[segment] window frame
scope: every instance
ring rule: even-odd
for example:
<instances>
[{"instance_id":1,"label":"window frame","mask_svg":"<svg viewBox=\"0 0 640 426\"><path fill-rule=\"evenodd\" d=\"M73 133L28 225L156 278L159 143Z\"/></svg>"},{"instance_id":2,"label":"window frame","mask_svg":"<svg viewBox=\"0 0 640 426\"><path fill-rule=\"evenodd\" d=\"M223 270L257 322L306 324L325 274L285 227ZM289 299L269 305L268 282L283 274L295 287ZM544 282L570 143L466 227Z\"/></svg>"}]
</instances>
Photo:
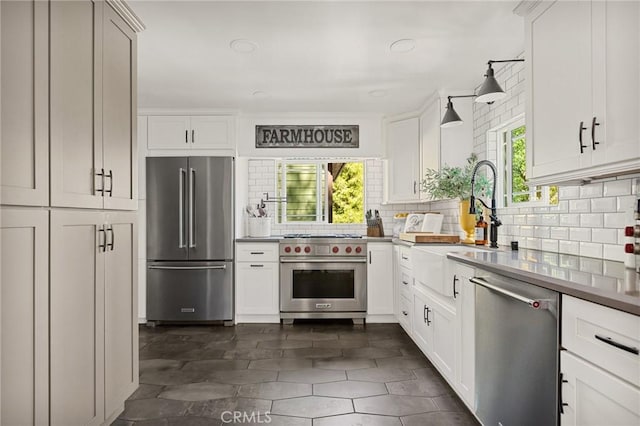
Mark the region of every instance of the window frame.
<instances>
[{"instance_id":1,"label":"window frame","mask_svg":"<svg viewBox=\"0 0 640 426\"><path fill-rule=\"evenodd\" d=\"M322 194L322 198L316 195L316 217L314 221L287 221L287 202L280 203L279 213L275 214L279 217L279 225L330 225L341 226L360 225L366 223L363 215L362 222L346 223L328 223L329 211L329 205L327 197L326 187L327 181L322 175L327 173L329 163L361 163L363 170L363 212L366 205L366 161L362 159L339 158L309 159L294 158L296 159L280 159L276 160L275 168L276 180L276 196L281 197L286 197L287 182L286 177L288 164L312 164L316 165L316 194Z\"/></svg>"}]
</instances>

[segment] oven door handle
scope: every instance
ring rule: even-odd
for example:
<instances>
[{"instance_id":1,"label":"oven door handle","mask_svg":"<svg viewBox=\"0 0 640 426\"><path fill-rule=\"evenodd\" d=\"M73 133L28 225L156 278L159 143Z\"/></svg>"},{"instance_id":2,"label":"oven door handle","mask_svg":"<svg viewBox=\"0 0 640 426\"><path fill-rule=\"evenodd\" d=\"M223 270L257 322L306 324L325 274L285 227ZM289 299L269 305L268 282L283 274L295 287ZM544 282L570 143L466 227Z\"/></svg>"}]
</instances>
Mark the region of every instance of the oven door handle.
<instances>
[{"instance_id":1,"label":"oven door handle","mask_svg":"<svg viewBox=\"0 0 640 426\"><path fill-rule=\"evenodd\" d=\"M280 263L366 263L368 259L364 258L329 258L298 258L294 259L288 258L280 258Z\"/></svg>"}]
</instances>

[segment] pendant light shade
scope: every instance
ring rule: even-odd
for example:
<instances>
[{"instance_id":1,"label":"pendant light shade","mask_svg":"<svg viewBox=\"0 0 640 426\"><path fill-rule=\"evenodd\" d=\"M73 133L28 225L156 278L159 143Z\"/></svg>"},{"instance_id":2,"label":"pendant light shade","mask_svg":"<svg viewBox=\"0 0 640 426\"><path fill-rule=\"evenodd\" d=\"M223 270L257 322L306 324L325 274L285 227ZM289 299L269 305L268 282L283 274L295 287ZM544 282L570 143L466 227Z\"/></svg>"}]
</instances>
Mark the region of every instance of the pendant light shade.
<instances>
[{"instance_id":1,"label":"pendant light shade","mask_svg":"<svg viewBox=\"0 0 640 426\"><path fill-rule=\"evenodd\" d=\"M485 80L479 90L475 101L485 103L491 103L504 98L506 95L505 91L503 90L495 78L493 69L490 62L489 66L485 76Z\"/></svg>"},{"instance_id":2,"label":"pendant light shade","mask_svg":"<svg viewBox=\"0 0 640 426\"><path fill-rule=\"evenodd\" d=\"M457 126L463 124L463 122L461 118L455 110L450 96L448 100L445 113L441 122L441 128L445 128Z\"/></svg>"}]
</instances>

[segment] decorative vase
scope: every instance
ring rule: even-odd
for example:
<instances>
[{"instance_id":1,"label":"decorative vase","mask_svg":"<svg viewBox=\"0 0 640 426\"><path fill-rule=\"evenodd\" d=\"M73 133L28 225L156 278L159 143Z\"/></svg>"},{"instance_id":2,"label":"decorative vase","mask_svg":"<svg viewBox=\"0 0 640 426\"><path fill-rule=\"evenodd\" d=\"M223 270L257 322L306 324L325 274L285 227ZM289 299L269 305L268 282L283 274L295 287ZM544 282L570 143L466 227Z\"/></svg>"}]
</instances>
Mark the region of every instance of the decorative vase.
<instances>
[{"instance_id":1,"label":"decorative vase","mask_svg":"<svg viewBox=\"0 0 640 426\"><path fill-rule=\"evenodd\" d=\"M470 203L470 199L460 200L459 207L459 223L462 229L466 235L465 239L461 242L465 244L475 244L474 234L476 221L476 217L475 214L469 214Z\"/></svg>"}]
</instances>

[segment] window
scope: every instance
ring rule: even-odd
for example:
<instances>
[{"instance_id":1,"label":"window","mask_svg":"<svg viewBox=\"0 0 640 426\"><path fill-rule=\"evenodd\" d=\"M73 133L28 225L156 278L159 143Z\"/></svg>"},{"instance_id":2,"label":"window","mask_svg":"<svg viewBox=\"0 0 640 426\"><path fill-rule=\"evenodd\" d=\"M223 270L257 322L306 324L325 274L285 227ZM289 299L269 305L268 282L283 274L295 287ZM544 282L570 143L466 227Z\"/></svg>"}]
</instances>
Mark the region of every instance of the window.
<instances>
[{"instance_id":1,"label":"window","mask_svg":"<svg viewBox=\"0 0 640 426\"><path fill-rule=\"evenodd\" d=\"M524 118L520 118L497 131L499 164L503 166L499 172L502 176L501 183L503 198L503 206L510 206L558 204L557 187L537 186L531 187L527 185L526 154L526 127L524 123Z\"/></svg>"},{"instance_id":2,"label":"window","mask_svg":"<svg viewBox=\"0 0 640 426\"><path fill-rule=\"evenodd\" d=\"M317 223L364 223L364 164L360 162L334 162L312 161L282 161L277 163L277 187L278 195L286 198L287 202L279 204L278 215L280 223L310 222Z\"/></svg>"}]
</instances>

